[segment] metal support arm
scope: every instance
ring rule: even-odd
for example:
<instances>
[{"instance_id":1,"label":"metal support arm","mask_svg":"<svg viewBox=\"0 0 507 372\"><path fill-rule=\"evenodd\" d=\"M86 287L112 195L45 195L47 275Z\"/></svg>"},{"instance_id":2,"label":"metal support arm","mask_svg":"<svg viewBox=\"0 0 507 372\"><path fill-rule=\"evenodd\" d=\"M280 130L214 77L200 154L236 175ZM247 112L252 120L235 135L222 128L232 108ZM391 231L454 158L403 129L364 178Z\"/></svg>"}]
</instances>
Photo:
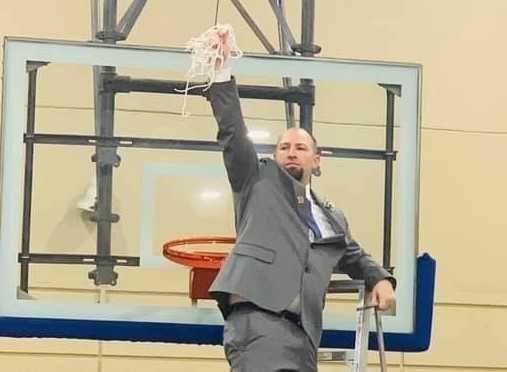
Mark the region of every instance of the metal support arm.
<instances>
[{"instance_id":1,"label":"metal support arm","mask_svg":"<svg viewBox=\"0 0 507 372\"><path fill-rule=\"evenodd\" d=\"M296 45L295 39L290 29L284 14L282 7L277 4L277 0L269 0L270 4L277 19L278 24L279 24L285 39L288 43L291 49Z\"/></svg>"},{"instance_id":2,"label":"metal support arm","mask_svg":"<svg viewBox=\"0 0 507 372\"><path fill-rule=\"evenodd\" d=\"M160 93L171 94L184 94L180 92L185 89L186 82L182 81L178 81L151 79L133 79L127 76L114 76L103 80L103 90L117 93L140 92ZM293 102L313 106L315 102L314 86L294 86L285 88L272 86L239 85L238 90L240 98L258 99L267 100L279 100L287 102ZM188 91L188 95L206 96L208 94L201 87Z\"/></svg>"},{"instance_id":3,"label":"metal support arm","mask_svg":"<svg viewBox=\"0 0 507 372\"><path fill-rule=\"evenodd\" d=\"M231 0L231 1L245 21L260 41L264 47L265 47L269 54L276 54L276 50L264 34L260 29L244 7L239 0Z\"/></svg>"},{"instance_id":4,"label":"metal support arm","mask_svg":"<svg viewBox=\"0 0 507 372\"><path fill-rule=\"evenodd\" d=\"M116 27L116 31L125 39L127 38L136 22L144 7L147 1L148 0L134 0L129 7Z\"/></svg>"}]
</instances>

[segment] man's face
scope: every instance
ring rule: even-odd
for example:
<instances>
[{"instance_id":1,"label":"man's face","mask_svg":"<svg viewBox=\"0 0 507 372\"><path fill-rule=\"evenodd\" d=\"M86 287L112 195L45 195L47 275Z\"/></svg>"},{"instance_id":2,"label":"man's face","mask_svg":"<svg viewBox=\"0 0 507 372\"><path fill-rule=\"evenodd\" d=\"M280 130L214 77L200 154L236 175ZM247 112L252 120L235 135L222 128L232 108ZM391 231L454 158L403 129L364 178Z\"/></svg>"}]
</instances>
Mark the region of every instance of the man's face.
<instances>
[{"instance_id":1,"label":"man's face","mask_svg":"<svg viewBox=\"0 0 507 372\"><path fill-rule=\"evenodd\" d=\"M284 168L296 179L305 184L309 183L313 170L319 167L320 161L320 156L316 151L312 137L303 129L297 128L290 128L281 137L277 145L274 156L277 163Z\"/></svg>"}]
</instances>

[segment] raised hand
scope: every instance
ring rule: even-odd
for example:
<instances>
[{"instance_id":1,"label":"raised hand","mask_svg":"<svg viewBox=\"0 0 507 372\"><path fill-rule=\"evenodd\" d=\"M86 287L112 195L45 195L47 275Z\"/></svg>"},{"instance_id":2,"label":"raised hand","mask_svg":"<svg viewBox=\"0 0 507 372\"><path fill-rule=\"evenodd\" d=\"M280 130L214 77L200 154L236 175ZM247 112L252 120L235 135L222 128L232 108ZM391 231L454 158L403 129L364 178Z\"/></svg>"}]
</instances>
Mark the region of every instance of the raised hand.
<instances>
[{"instance_id":1,"label":"raised hand","mask_svg":"<svg viewBox=\"0 0 507 372\"><path fill-rule=\"evenodd\" d=\"M226 63L230 57L231 53L232 45L233 42L230 30L228 27L219 27L216 34L217 37L216 42L216 46L218 54L215 65L215 70L220 70Z\"/></svg>"},{"instance_id":2,"label":"raised hand","mask_svg":"<svg viewBox=\"0 0 507 372\"><path fill-rule=\"evenodd\" d=\"M187 117L186 106L186 100L188 92L193 89L200 88L209 89L211 85L215 80L217 73L226 67L226 63L232 58L240 58L243 54L236 44L233 29L229 24L217 25L213 26L199 36L188 41L187 44L187 50L191 51L191 65L187 72L187 83L185 89L180 90L176 89L177 92L184 93L184 98L182 110L182 115ZM204 77L206 79L206 83L201 83L191 86L190 83L192 79L200 79Z\"/></svg>"}]
</instances>

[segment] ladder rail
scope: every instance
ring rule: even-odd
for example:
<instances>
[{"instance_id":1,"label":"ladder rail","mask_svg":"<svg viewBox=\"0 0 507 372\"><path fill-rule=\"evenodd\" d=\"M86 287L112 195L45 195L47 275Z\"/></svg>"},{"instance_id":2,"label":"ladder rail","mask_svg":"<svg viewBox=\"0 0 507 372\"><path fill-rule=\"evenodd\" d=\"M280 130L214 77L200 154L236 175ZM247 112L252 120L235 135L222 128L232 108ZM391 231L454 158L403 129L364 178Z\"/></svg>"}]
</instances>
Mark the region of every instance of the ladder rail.
<instances>
[{"instance_id":1,"label":"ladder rail","mask_svg":"<svg viewBox=\"0 0 507 372\"><path fill-rule=\"evenodd\" d=\"M367 357L369 333L370 316L371 312L368 308L368 294L364 285L359 290L359 299L360 305L357 312L357 319L355 345L354 360L352 367L352 372L361 372L366 371L368 361Z\"/></svg>"},{"instance_id":2,"label":"ladder rail","mask_svg":"<svg viewBox=\"0 0 507 372\"><path fill-rule=\"evenodd\" d=\"M355 345L353 353L345 352L329 352L319 353L324 357L319 360L326 360L351 362L351 372L366 372L368 364L368 344L370 328L370 321L372 312L373 312L377 334L378 348L381 372L387 372L387 367L385 355L385 348L381 315L377 305L373 305L369 302L370 294L366 289L364 281L360 280L332 280L329 285L328 289L328 293L358 293L359 306L356 308L357 312L356 317L357 321L356 326L356 332ZM347 357L352 354L354 358L351 360Z\"/></svg>"},{"instance_id":3,"label":"ladder rail","mask_svg":"<svg viewBox=\"0 0 507 372\"><path fill-rule=\"evenodd\" d=\"M387 372L387 367L385 355L385 345L384 343L383 328L381 316L382 317L377 306L376 308L375 306L374 311L376 326L378 346L379 359L380 363L381 372Z\"/></svg>"}]
</instances>

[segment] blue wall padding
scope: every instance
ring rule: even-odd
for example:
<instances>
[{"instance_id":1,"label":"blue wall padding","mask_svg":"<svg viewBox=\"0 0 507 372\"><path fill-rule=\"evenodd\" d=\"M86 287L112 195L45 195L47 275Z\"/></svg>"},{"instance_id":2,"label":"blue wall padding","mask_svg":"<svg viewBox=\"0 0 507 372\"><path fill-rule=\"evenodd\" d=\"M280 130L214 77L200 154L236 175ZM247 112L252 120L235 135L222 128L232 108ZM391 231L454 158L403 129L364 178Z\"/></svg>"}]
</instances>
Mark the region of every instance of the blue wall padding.
<instances>
[{"instance_id":1,"label":"blue wall padding","mask_svg":"<svg viewBox=\"0 0 507 372\"><path fill-rule=\"evenodd\" d=\"M189 324L115 321L76 320L5 317L0 317L0 336L9 337L39 337L108 340L143 341L200 344L222 344L222 326ZM427 254L423 254L417 261L416 302L415 329L413 333L384 333L386 350L411 352L427 350L430 343L433 309L436 262ZM324 331L322 338L321 346L328 348L354 348L355 333L351 331ZM376 349L376 333L371 333L370 338L370 348Z\"/></svg>"}]
</instances>

